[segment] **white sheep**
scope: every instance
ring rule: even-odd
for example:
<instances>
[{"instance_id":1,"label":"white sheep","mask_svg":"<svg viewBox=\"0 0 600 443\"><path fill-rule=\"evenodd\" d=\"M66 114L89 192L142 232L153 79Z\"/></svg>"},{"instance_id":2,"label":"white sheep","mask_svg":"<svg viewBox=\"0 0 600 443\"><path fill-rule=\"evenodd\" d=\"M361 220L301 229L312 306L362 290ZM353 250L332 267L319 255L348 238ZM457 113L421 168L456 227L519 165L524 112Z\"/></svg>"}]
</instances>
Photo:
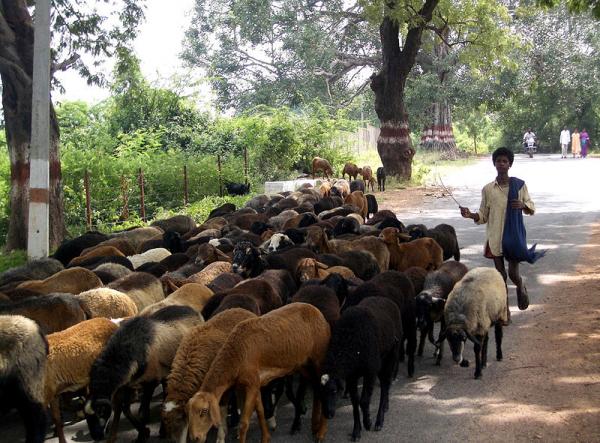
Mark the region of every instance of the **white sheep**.
<instances>
[{"instance_id":1,"label":"white sheep","mask_svg":"<svg viewBox=\"0 0 600 443\"><path fill-rule=\"evenodd\" d=\"M507 319L507 300L505 283L500 273L492 268L477 267L471 270L459 281L449 295L444 310L446 329L442 333L438 342L440 343L447 337L452 352L454 361L464 367L468 367L468 361L463 359L462 354L467 337L473 342L476 362L475 378L480 378L482 369L487 363L488 332L491 326L495 325L496 353L497 360L502 360L502 325Z\"/></svg>"},{"instance_id":2,"label":"white sheep","mask_svg":"<svg viewBox=\"0 0 600 443\"><path fill-rule=\"evenodd\" d=\"M130 256L127 257L132 264L134 269L136 269L146 263L153 262L159 262L171 255L171 252L164 248L155 248L144 252L143 253Z\"/></svg>"},{"instance_id":3,"label":"white sheep","mask_svg":"<svg viewBox=\"0 0 600 443\"><path fill-rule=\"evenodd\" d=\"M85 291L75 296L86 309L91 314L92 318L100 317L104 317L109 319L127 317L137 315L138 309L134 301L125 293L105 287Z\"/></svg>"}]
</instances>

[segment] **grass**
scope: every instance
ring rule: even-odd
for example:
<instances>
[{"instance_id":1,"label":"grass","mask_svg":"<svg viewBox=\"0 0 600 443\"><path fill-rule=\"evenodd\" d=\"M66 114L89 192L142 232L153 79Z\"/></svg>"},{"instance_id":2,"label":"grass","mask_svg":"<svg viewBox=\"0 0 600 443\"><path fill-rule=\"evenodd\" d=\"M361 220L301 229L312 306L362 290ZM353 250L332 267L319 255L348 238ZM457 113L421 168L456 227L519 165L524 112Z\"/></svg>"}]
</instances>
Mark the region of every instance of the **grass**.
<instances>
[{"instance_id":1,"label":"grass","mask_svg":"<svg viewBox=\"0 0 600 443\"><path fill-rule=\"evenodd\" d=\"M0 252L0 273L12 268L25 264L27 261L27 256L26 251L21 250L17 250L6 253L7 252Z\"/></svg>"}]
</instances>

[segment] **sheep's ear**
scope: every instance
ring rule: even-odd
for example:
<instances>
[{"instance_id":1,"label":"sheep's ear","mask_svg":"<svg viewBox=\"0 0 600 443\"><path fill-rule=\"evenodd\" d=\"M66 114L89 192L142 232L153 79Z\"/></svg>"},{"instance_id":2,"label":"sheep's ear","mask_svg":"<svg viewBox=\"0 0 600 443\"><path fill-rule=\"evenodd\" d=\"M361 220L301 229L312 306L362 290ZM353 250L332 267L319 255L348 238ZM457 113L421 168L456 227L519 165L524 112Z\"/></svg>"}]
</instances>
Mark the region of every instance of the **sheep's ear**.
<instances>
[{"instance_id":1,"label":"sheep's ear","mask_svg":"<svg viewBox=\"0 0 600 443\"><path fill-rule=\"evenodd\" d=\"M217 248L215 248L216 255L221 258L226 260L227 261L231 260L230 257Z\"/></svg>"},{"instance_id":2,"label":"sheep's ear","mask_svg":"<svg viewBox=\"0 0 600 443\"><path fill-rule=\"evenodd\" d=\"M317 268L322 269L328 269L328 266L326 264L316 261L315 263L317 267Z\"/></svg>"},{"instance_id":3,"label":"sheep's ear","mask_svg":"<svg viewBox=\"0 0 600 443\"><path fill-rule=\"evenodd\" d=\"M209 397L209 412L211 420L213 426L218 428L221 423L221 414L219 405L217 400L215 396L211 394Z\"/></svg>"},{"instance_id":4,"label":"sheep's ear","mask_svg":"<svg viewBox=\"0 0 600 443\"><path fill-rule=\"evenodd\" d=\"M402 241L405 242L411 241L411 239L412 239L410 235L400 232L397 233L397 238Z\"/></svg>"}]
</instances>

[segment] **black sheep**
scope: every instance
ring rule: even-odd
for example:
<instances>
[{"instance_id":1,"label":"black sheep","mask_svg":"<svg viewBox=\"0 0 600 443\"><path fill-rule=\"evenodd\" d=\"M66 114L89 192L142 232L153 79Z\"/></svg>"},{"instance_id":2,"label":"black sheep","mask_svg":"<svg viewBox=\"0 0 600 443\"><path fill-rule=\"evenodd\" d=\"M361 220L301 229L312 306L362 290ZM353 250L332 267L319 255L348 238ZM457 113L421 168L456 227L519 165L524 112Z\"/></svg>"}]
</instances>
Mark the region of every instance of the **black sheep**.
<instances>
[{"instance_id":1,"label":"black sheep","mask_svg":"<svg viewBox=\"0 0 600 443\"><path fill-rule=\"evenodd\" d=\"M307 281L303 284L303 288L310 285L324 286L334 291L338 299L340 307L344 305L345 301L348 296L349 290L349 285L347 281L341 275L336 273L332 273L323 280L313 279Z\"/></svg>"},{"instance_id":2,"label":"black sheep","mask_svg":"<svg viewBox=\"0 0 600 443\"><path fill-rule=\"evenodd\" d=\"M7 289L12 289L22 282L28 280L42 280L64 269L62 263L55 259L51 258L42 258L40 259L32 260L21 266L9 269L0 274L0 293Z\"/></svg>"},{"instance_id":3,"label":"black sheep","mask_svg":"<svg viewBox=\"0 0 600 443\"><path fill-rule=\"evenodd\" d=\"M275 252L266 256L266 259L269 269L285 269L295 276L298 262L304 258L311 258L316 259L316 254L307 248L299 247L294 247Z\"/></svg>"},{"instance_id":4,"label":"black sheep","mask_svg":"<svg viewBox=\"0 0 600 443\"><path fill-rule=\"evenodd\" d=\"M322 285L304 284L293 297L291 301L311 304L319 309L331 327L335 324L340 317L340 303L335 291L326 286Z\"/></svg>"},{"instance_id":5,"label":"black sheep","mask_svg":"<svg viewBox=\"0 0 600 443\"><path fill-rule=\"evenodd\" d=\"M379 223L375 226L379 229L382 230L387 227L393 227L399 229L400 232L406 232L406 228L404 224L396 218L388 217L386 217Z\"/></svg>"},{"instance_id":6,"label":"black sheep","mask_svg":"<svg viewBox=\"0 0 600 443\"><path fill-rule=\"evenodd\" d=\"M378 167L376 173L378 186L378 190L382 192L385 191L386 174L385 171L384 167Z\"/></svg>"},{"instance_id":7,"label":"black sheep","mask_svg":"<svg viewBox=\"0 0 600 443\"><path fill-rule=\"evenodd\" d=\"M266 269L267 265L265 260L261 255L260 251L255 245L248 241L239 241L236 245L233 251L232 266L233 272L238 274L245 278L251 277L255 277L262 273Z\"/></svg>"},{"instance_id":8,"label":"black sheep","mask_svg":"<svg viewBox=\"0 0 600 443\"><path fill-rule=\"evenodd\" d=\"M80 256L83 250L94 246L108 239L108 236L99 232L89 231L74 239L65 241L61 244L51 257L59 261L65 266L74 258Z\"/></svg>"},{"instance_id":9,"label":"black sheep","mask_svg":"<svg viewBox=\"0 0 600 443\"><path fill-rule=\"evenodd\" d=\"M455 229L451 225L445 224L440 224L430 229L421 224L407 226L408 233L413 240L419 238L427 237L432 238L443 248L443 260L447 260L452 257L453 257L455 261L460 261L460 250Z\"/></svg>"},{"instance_id":10,"label":"black sheep","mask_svg":"<svg viewBox=\"0 0 600 443\"><path fill-rule=\"evenodd\" d=\"M351 193L358 190L364 193L365 191L365 185L363 180L352 180L350 183L350 191Z\"/></svg>"},{"instance_id":11,"label":"black sheep","mask_svg":"<svg viewBox=\"0 0 600 443\"><path fill-rule=\"evenodd\" d=\"M304 212L298 224L298 228L300 228L307 227L319 222L319 220L314 213L310 212Z\"/></svg>"},{"instance_id":12,"label":"black sheep","mask_svg":"<svg viewBox=\"0 0 600 443\"><path fill-rule=\"evenodd\" d=\"M406 338L407 369L409 378L414 375L414 357L417 345L416 322L416 299L413 285L409 278L402 272L390 270L377 275L367 282L361 285L350 294L346 302L346 306L354 306L367 297L378 296L389 298L394 301L400 310L402 318L403 332L403 342ZM402 343L400 349L400 361L404 361L404 347Z\"/></svg>"},{"instance_id":13,"label":"black sheep","mask_svg":"<svg viewBox=\"0 0 600 443\"><path fill-rule=\"evenodd\" d=\"M261 235L266 231L273 228L273 226L267 223L259 221L254 221L256 222L253 222L249 229L252 233L257 235Z\"/></svg>"},{"instance_id":14,"label":"black sheep","mask_svg":"<svg viewBox=\"0 0 600 443\"><path fill-rule=\"evenodd\" d=\"M389 406L389 390L398 362L398 351L402 333L402 322L399 310L393 301L380 297L368 297L358 305L345 310L333 328L331 340L322 369L320 396L322 400L324 416L328 419L334 418L336 399L343 386L342 381L346 381L353 408L354 424L351 436L354 442L361 438L361 425L359 403L363 414L364 429L371 430L370 403L375 384L375 377L379 378L381 392L379 406L374 431L383 429L384 415ZM358 393L358 379L363 377L363 390L360 399Z\"/></svg>"},{"instance_id":15,"label":"black sheep","mask_svg":"<svg viewBox=\"0 0 600 443\"><path fill-rule=\"evenodd\" d=\"M345 217L337 222L333 230L333 236L338 237L345 234L360 234L360 223L353 217Z\"/></svg>"},{"instance_id":16,"label":"black sheep","mask_svg":"<svg viewBox=\"0 0 600 443\"><path fill-rule=\"evenodd\" d=\"M343 265L351 269L357 277L363 280L369 280L379 273L380 269L376 258L369 251L357 251L351 250L339 254L339 256L343 261Z\"/></svg>"},{"instance_id":17,"label":"black sheep","mask_svg":"<svg viewBox=\"0 0 600 443\"><path fill-rule=\"evenodd\" d=\"M244 195L249 193L250 191L250 184L237 183L233 182L227 182L225 185L227 191L229 195Z\"/></svg>"},{"instance_id":18,"label":"black sheep","mask_svg":"<svg viewBox=\"0 0 600 443\"><path fill-rule=\"evenodd\" d=\"M366 194L365 198L366 196L368 206L367 215L367 219L372 215L376 214L378 211L378 204L376 199L374 195L370 194Z\"/></svg>"},{"instance_id":19,"label":"black sheep","mask_svg":"<svg viewBox=\"0 0 600 443\"><path fill-rule=\"evenodd\" d=\"M293 228L289 228L284 231L283 234L290 238L294 244L299 245L305 242L306 236L306 231L301 229Z\"/></svg>"},{"instance_id":20,"label":"black sheep","mask_svg":"<svg viewBox=\"0 0 600 443\"><path fill-rule=\"evenodd\" d=\"M268 282L279 296L283 304L287 304L293 295L297 290L297 285L292 275L288 270L282 269L270 269L262 272L256 279Z\"/></svg>"},{"instance_id":21,"label":"black sheep","mask_svg":"<svg viewBox=\"0 0 600 443\"><path fill-rule=\"evenodd\" d=\"M209 214L207 218L207 220L213 218L222 216L226 214L230 214L236 210L236 208L235 204L231 203L224 203L224 204L212 210Z\"/></svg>"}]
</instances>

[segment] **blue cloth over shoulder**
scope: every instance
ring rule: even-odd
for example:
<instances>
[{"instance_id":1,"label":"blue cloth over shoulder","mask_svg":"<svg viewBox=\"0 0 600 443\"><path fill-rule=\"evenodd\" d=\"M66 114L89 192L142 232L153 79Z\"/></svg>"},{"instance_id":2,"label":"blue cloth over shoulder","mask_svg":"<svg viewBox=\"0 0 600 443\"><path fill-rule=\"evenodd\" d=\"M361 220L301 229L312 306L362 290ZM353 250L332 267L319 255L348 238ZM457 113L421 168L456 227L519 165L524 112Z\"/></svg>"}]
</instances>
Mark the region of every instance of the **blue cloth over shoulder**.
<instances>
[{"instance_id":1,"label":"blue cloth over shoulder","mask_svg":"<svg viewBox=\"0 0 600 443\"><path fill-rule=\"evenodd\" d=\"M509 182L508 204L507 205L505 223L503 232L502 245L503 255L508 261L513 261L533 263L545 255L546 250L535 252L537 243L528 249L526 239L526 232L523 219L522 209L513 209L510 204L511 200L518 200L518 193L525 183L524 181L515 177L510 177Z\"/></svg>"}]
</instances>

